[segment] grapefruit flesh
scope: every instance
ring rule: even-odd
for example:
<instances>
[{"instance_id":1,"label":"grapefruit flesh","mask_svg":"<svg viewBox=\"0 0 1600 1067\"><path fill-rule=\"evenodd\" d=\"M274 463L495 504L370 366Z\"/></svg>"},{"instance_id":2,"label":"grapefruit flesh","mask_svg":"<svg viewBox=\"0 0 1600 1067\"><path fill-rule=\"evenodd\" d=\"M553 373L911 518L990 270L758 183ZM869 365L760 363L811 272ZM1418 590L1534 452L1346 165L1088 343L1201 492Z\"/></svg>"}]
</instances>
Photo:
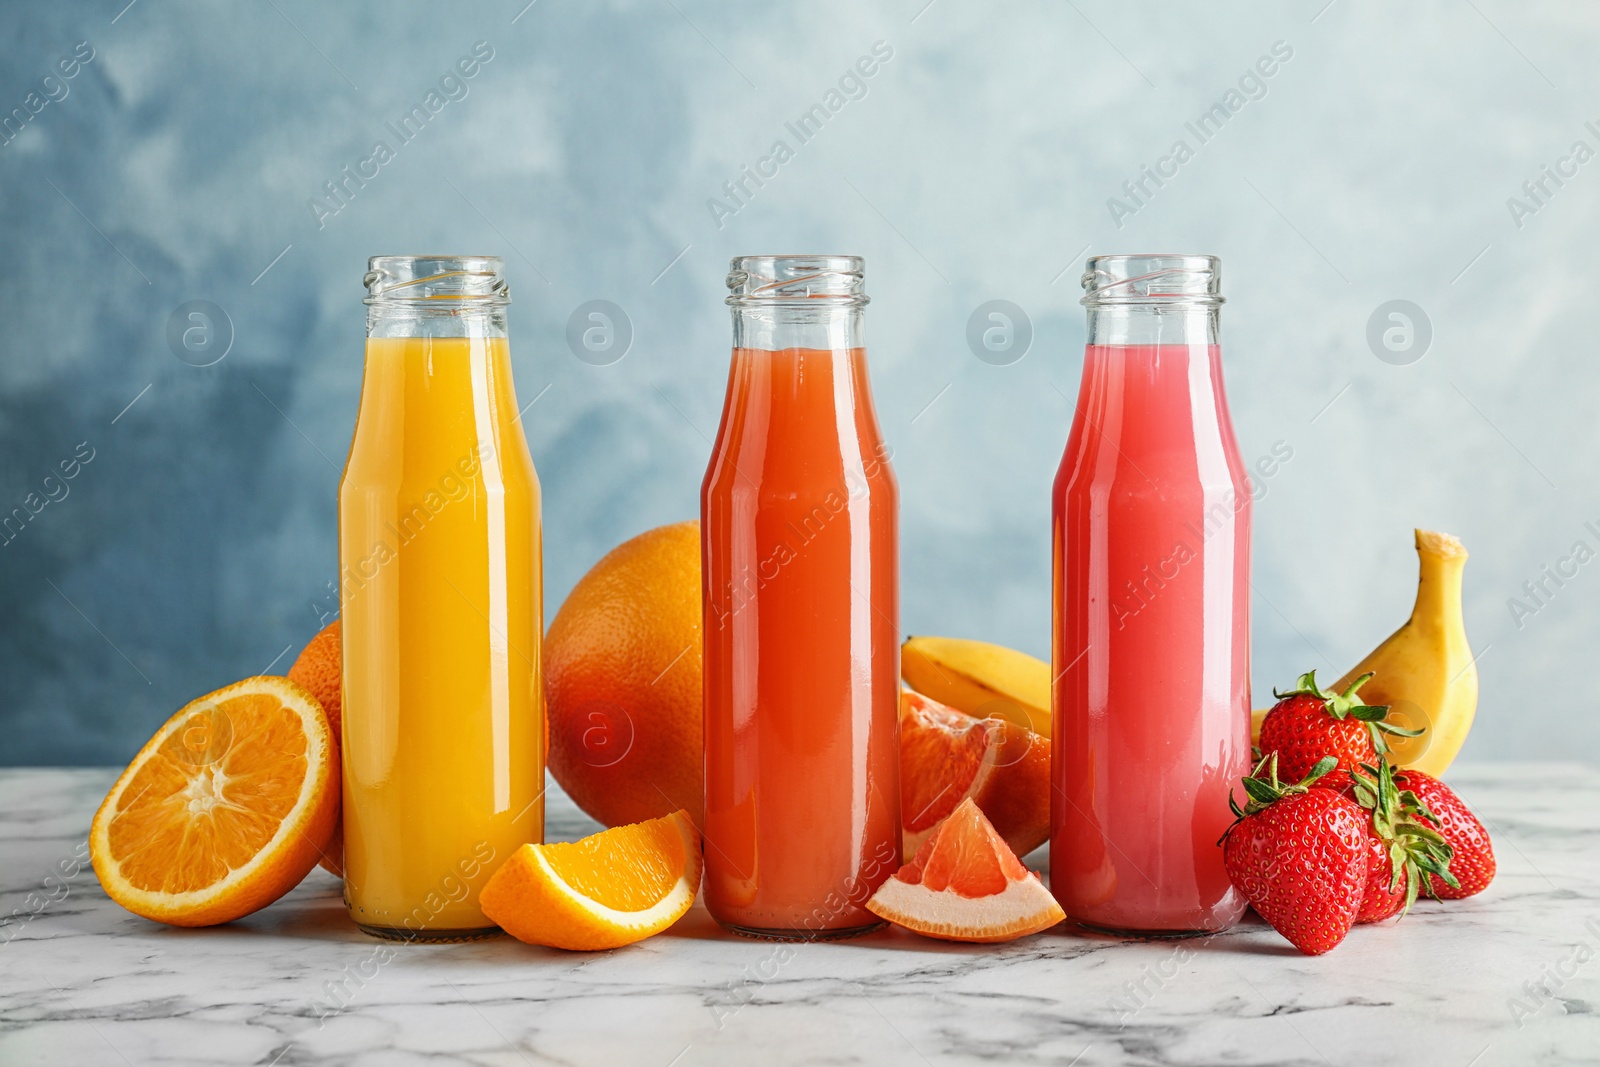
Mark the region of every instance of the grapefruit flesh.
<instances>
[{"instance_id":1,"label":"grapefruit flesh","mask_svg":"<svg viewBox=\"0 0 1600 1067\"><path fill-rule=\"evenodd\" d=\"M978 719L910 690L902 690L900 715L903 855L914 856L938 826L964 799L971 798L1015 854L1022 857L1045 842L1049 835L1050 746L1047 739L1000 717Z\"/></svg>"},{"instance_id":2,"label":"grapefruit flesh","mask_svg":"<svg viewBox=\"0 0 1600 1067\"><path fill-rule=\"evenodd\" d=\"M922 935L948 940L987 943L1007 941L1044 930L1066 918L1060 907L1038 878L1022 864L969 796L932 832L912 860L885 882L866 905L877 916Z\"/></svg>"}]
</instances>

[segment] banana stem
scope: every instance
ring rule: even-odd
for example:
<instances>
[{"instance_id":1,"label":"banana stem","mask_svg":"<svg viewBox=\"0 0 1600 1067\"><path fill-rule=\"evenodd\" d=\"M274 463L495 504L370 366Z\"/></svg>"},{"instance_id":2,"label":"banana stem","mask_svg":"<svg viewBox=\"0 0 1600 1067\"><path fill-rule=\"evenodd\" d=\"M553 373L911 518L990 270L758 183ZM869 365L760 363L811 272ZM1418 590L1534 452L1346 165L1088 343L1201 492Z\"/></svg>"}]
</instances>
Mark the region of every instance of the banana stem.
<instances>
[{"instance_id":1,"label":"banana stem","mask_svg":"<svg viewBox=\"0 0 1600 1067\"><path fill-rule=\"evenodd\" d=\"M1459 619L1461 615L1462 579L1468 553L1460 541L1452 535L1415 529L1415 543L1419 558L1419 583L1411 619L1412 625L1436 632L1449 620Z\"/></svg>"}]
</instances>

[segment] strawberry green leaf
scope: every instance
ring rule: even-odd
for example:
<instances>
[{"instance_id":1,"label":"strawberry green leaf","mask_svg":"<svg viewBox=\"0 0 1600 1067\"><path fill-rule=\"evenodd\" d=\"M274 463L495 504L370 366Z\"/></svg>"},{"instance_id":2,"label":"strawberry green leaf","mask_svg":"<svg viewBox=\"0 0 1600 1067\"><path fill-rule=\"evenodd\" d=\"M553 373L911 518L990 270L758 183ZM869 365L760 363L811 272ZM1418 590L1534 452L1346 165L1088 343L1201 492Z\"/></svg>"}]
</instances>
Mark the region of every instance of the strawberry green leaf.
<instances>
[{"instance_id":1,"label":"strawberry green leaf","mask_svg":"<svg viewBox=\"0 0 1600 1067\"><path fill-rule=\"evenodd\" d=\"M1302 788L1310 785L1333 770L1338 764L1338 758L1330 755L1322 758L1313 766L1308 774L1299 784Z\"/></svg>"},{"instance_id":2,"label":"strawberry green leaf","mask_svg":"<svg viewBox=\"0 0 1600 1067\"><path fill-rule=\"evenodd\" d=\"M1357 803L1371 811L1373 832L1387 845L1391 864L1391 891L1403 876L1406 881L1406 903L1399 914L1404 915L1424 888L1431 895L1435 895L1431 879L1423 887L1424 873L1435 875L1448 884L1457 882L1447 869L1454 850L1429 823L1438 824L1437 820L1412 790L1400 790L1394 778L1394 770L1386 760L1380 760L1375 764L1362 764L1353 776Z\"/></svg>"},{"instance_id":3,"label":"strawberry green leaf","mask_svg":"<svg viewBox=\"0 0 1600 1067\"><path fill-rule=\"evenodd\" d=\"M1279 798L1280 791L1268 783L1258 779L1246 777L1242 782L1246 791L1252 799L1265 805Z\"/></svg>"}]
</instances>

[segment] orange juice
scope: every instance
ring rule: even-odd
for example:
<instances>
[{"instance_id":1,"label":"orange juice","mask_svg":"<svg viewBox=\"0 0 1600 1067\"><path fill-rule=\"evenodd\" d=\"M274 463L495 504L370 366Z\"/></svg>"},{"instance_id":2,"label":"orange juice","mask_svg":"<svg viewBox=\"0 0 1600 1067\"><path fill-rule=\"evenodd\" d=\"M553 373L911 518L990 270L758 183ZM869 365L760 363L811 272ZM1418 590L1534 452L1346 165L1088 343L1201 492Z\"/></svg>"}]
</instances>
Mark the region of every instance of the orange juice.
<instances>
[{"instance_id":1,"label":"orange juice","mask_svg":"<svg viewBox=\"0 0 1600 1067\"><path fill-rule=\"evenodd\" d=\"M354 919L370 933L406 938L460 938L493 930L477 904L479 888L521 843L542 841L543 707L539 665L542 619L539 485L519 423L505 336L370 336L358 420L340 491L340 531L343 680L344 857L347 905Z\"/></svg>"}]
</instances>

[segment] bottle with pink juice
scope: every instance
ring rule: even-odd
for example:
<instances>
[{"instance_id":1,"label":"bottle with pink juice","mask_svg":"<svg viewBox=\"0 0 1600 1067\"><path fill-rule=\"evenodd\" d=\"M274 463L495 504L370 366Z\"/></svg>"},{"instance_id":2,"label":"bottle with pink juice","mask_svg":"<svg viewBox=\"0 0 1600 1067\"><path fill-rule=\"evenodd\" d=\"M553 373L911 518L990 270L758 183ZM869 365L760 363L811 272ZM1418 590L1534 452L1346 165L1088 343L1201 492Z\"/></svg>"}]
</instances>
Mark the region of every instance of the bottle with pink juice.
<instances>
[{"instance_id":1,"label":"bottle with pink juice","mask_svg":"<svg viewBox=\"0 0 1600 1067\"><path fill-rule=\"evenodd\" d=\"M1109 255L1090 258L1083 282L1088 317L1087 344L1077 407L1053 496L1054 591L1051 888L1068 916L1083 926L1124 934L1178 936L1224 929L1239 920L1246 902L1228 882L1217 841L1232 820L1227 795L1250 765L1249 631L1251 492L1225 400L1219 339L1220 260L1204 255Z\"/></svg>"}]
</instances>

